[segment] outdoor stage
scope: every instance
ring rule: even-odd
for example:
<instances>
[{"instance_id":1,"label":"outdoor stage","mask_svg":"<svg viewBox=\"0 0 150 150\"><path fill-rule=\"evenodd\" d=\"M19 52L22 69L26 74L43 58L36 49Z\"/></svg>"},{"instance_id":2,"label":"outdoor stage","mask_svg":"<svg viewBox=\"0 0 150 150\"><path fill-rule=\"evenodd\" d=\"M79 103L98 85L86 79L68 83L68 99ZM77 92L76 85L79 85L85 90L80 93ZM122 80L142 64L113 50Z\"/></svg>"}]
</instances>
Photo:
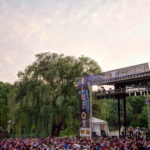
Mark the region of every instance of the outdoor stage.
<instances>
[{"instance_id":1,"label":"outdoor stage","mask_svg":"<svg viewBox=\"0 0 150 150\"><path fill-rule=\"evenodd\" d=\"M93 135L89 132L92 132L91 129L92 124L91 123L90 118L92 118L92 87L93 85L97 85L103 87L98 91L94 92L94 97L95 95L97 99L114 99L118 101L118 123L119 137L120 135L120 129L121 125L120 120L120 101L123 101L123 112L124 121L123 123L125 127L125 136L126 134L126 97L128 96L149 95L150 95L150 63L146 63L138 65L123 68L105 72L100 73L100 74L83 77L79 80L78 88L79 92L80 112L80 131L83 131L82 134L80 133L81 136L86 136ZM148 109L149 111L148 116L148 120L149 122L148 127L150 127L150 99L148 96L146 102L148 105ZM113 87L113 88L108 89L104 89L105 85ZM87 135L85 134L88 133Z\"/></svg>"}]
</instances>

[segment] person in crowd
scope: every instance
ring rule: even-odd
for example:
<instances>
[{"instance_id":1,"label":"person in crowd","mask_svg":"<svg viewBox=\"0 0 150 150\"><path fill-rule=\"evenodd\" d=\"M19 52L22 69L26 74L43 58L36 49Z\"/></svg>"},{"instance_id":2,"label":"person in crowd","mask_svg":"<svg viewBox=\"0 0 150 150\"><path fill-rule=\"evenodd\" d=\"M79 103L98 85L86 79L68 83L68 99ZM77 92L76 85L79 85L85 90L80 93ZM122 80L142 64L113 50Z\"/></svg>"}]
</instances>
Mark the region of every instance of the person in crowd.
<instances>
[{"instance_id":1,"label":"person in crowd","mask_svg":"<svg viewBox=\"0 0 150 150\"><path fill-rule=\"evenodd\" d=\"M121 127L121 130L120 130L122 137L125 133L125 128L123 124Z\"/></svg>"},{"instance_id":2,"label":"person in crowd","mask_svg":"<svg viewBox=\"0 0 150 150\"><path fill-rule=\"evenodd\" d=\"M135 133L138 134L142 133L141 132L140 128L138 127L136 127Z\"/></svg>"},{"instance_id":3,"label":"person in crowd","mask_svg":"<svg viewBox=\"0 0 150 150\"><path fill-rule=\"evenodd\" d=\"M130 138L134 137L133 136L133 128L130 126L128 129L128 133Z\"/></svg>"},{"instance_id":4,"label":"person in crowd","mask_svg":"<svg viewBox=\"0 0 150 150\"><path fill-rule=\"evenodd\" d=\"M141 135L141 131L139 127L136 127L135 132L135 136L136 138L140 138Z\"/></svg>"}]
</instances>

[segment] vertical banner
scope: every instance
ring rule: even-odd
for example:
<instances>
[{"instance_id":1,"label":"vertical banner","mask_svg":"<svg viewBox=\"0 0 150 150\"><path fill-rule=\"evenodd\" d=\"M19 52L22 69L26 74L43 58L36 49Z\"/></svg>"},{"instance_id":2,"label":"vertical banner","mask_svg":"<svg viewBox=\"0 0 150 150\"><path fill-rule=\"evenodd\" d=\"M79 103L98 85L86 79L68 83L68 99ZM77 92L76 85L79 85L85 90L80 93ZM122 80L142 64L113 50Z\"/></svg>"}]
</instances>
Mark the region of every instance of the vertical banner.
<instances>
[{"instance_id":1,"label":"vertical banner","mask_svg":"<svg viewBox=\"0 0 150 150\"><path fill-rule=\"evenodd\" d=\"M84 136L83 137L87 136L91 136L90 121L90 105L88 93L88 85L87 78L85 77L83 77L79 80L78 85L78 89L79 101L79 105L80 121L80 136Z\"/></svg>"}]
</instances>

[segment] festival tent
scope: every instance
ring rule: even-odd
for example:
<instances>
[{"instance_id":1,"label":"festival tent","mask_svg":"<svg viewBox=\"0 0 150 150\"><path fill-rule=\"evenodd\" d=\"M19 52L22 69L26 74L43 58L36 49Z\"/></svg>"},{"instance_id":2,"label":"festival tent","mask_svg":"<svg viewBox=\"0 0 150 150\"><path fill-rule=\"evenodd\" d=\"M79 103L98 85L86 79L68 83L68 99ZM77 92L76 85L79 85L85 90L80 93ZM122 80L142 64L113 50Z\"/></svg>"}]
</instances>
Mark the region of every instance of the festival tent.
<instances>
[{"instance_id":1,"label":"festival tent","mask_svg":"<svg viewBox=\"0 0 150 150\"><path fill-rule=\"evenodd\" d=\"M102 120L94 117L92 117L92 132L96 132L97 137L98 136L101 136L103 131L105 131L106 135L109 136L110 135L107 121Z\"/></svg>"}]
</instances>

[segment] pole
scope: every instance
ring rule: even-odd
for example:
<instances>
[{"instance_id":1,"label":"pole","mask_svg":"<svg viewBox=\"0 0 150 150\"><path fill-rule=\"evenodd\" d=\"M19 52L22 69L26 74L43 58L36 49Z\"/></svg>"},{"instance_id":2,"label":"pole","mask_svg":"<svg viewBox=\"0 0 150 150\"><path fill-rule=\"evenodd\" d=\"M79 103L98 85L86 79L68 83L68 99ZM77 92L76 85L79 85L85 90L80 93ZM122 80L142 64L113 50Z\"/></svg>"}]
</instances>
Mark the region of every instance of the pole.
<instances>
[{"instance_id":1,"label":"pole","mask_svg":"<svg viewBox=\"0 0 150 150\"><path fill-rule=\"evenodd\" d=\"M120 136L120 99L118 99L118 122L119 134L119 138Z\"/></svg>"},{"instance_id":2,"label":"pole","mask_svg":"<svg viewBox=\"0 0 150 150\"><path fill-rule=\"evenodd\" d=\"M90 88L89 87L90 91L90 122L91 134L91 138L92 136L92 85L89 86Z\"/></svg>"},{"instance_id":3,"label":"pole","mask_svg":"<svg viewBox=\"0 0 150 150\"><path fill-rule=\"evenodd\" d=\"M150 95L148 95L146 100L148 109L148 128L150 128Z\"/></svg>"},{"instance_id":4,"label":"pole","mask_svg":"<svg viewBox=\"0 0 150 150\"><path fill-rule=\"evenodd\" d=\"M123 104L124 110L123 108L124 112L124 121L125 133L125 137L126 135L126 97L124 97L123 100Z\"/></svg>"}]
</instances>

